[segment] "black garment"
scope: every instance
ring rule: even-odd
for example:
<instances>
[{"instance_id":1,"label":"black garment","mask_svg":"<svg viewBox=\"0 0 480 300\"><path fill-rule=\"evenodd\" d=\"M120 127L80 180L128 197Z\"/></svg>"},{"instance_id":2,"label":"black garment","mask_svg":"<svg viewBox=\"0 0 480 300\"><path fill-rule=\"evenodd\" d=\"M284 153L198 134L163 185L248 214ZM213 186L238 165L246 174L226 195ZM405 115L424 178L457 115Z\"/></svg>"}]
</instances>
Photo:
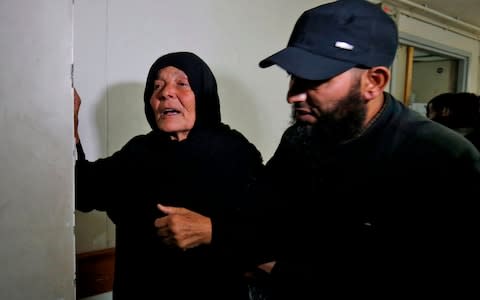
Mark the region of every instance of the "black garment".
<instances>
[{"instance_id":1,"label":"black garment","mask_svg":"<svg viewBox=\"0 0 480 300\"><path fill-rule=\"evenodd\" d=\"M244 219L213 221L213 244L227 253L236 254L245 261L255 261L267 253L272 253L277 263L272 273L274 299L343 299L347 296L392 299L398 296L409 298L456 295L457 299L462 293L475 291L478 283L471 274L478 272L478 244L479 228L478 205L480 181L480 153L460 135L444 126L439 125L412 111L385 92L386 100L383 109L372 124L361 136L340 145L326 147L318 140L314 148L289 142L288 136L297 129L295 124L286 131L276 152L267 165L265 173L253 189L258 202L264 205L255 212L245 212L240 216ZM243 245L254 245L255 250L249 251L249 246L238 246Z\"/></svg>"},{"instance_id":2,"label":"black garment","mask_svg":"<svg viewBox=\"0 0 480 300\"><path fill-rule=\"evenodd\" d=\"M159 203L169 206L183 207L207 216L217 216L230 215L244 205L249 205L245 193L263 166L260 153L243 135L221 123L219 98L215 78L207 65L193 53L179 52L162 56L152 66L148 74L144 97L145 113L152 130L149 134L134 137L119 151L109 157L92 162L87 161L79 145L79 158L76 164L76 208L82 211L98 210L105 211L116 226L116 252L113 300L150 299L173 300L210 299L248 299L247 285L235 260L224 260L213 252L210 246L202 246L184 251L166 246L157 235L154 220L162 215L155 205ZM186 73L190 85L195 95L196 119L194 127L188 134L188 138L180 142L172 141L168 135L158 129L149 102L159 70L168 66L174 66Z\"/></svg>"},{"instance_id":3,"label":"black garment","mask_svg":"<svg viewBox=\"0 0 480 300\"><path fill-rule=\"evenodd\" d=\"M157 235L154 220L162 215L156 207L157 203L188 208L207 216L218 215L240 208L247 199L243 195L261 166L261 158L258 151L239 133L226 127L215 130L192 131L187 140L175 142L158 132L152 132L147 135L135 137L119 151L110 157L92 162L80 159L76 164L77 210L88 211L94 209L105 210L116 226L116 259L113 295L115 299L145 299L246 299L246 291L241 274L234 261L224 262L213 255L207 245L185 251L169 248L163 244Z\"/></svg>"}]
</instances>

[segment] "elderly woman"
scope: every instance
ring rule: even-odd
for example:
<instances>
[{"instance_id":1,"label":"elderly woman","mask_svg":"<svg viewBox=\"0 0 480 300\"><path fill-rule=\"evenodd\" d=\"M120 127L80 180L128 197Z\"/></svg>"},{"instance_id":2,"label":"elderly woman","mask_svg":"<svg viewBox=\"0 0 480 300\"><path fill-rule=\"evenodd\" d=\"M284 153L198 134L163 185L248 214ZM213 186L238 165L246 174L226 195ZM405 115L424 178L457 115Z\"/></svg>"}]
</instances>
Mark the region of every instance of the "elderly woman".
<instances>
[{"instance_id":1,"label":"elderly woman","mask_svg":"<svg viewBox=\"0 0 480 300\"><path fill-rule=\"evenodd\" d=\"M113 299L248 299L248 292L241 272L233 261L228 261L212 252L209 246L203 245L187 250L169 246L154 226L154 220L164 214L157 208L158 204L185 207L208 216L225 216L229 210L237 210L246 204L245 192L263 166L260 153L243 135L221 122L219 97L215 77L205 62L193 53L177 52L162 56L150 67L144 93L145 114L152 131L147 134L134 137L116 153L109 157L92 162L87 161L81 147L77 129L78 121L74 122L79 158L76 163L76 209L86 212L96 210L105 211L116 226L116 255ZM76 94L75 119L78 120L80 98Z\"/></svg>"}]
</instances>

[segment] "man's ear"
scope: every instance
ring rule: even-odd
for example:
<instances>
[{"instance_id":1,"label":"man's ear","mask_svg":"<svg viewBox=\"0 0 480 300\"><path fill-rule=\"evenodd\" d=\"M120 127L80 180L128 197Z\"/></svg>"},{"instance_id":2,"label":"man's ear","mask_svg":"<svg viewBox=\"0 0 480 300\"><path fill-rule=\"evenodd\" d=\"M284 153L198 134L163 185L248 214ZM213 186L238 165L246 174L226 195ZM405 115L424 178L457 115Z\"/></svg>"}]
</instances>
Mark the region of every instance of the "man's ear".
<instances>
[{"instance_id":1,"label":"man's ear","mask_svg":"<svg viewBox=\"0 0 480 300\"><path fill-rule=\"evenodd\" d=\"M362 93L366 100L370 100L374 99L383 94L383 92L387 84L390 79L390 70L386 67L382 66L378 66L369 69L363 73L363 78Z\"/></svg>"}]
</instances>

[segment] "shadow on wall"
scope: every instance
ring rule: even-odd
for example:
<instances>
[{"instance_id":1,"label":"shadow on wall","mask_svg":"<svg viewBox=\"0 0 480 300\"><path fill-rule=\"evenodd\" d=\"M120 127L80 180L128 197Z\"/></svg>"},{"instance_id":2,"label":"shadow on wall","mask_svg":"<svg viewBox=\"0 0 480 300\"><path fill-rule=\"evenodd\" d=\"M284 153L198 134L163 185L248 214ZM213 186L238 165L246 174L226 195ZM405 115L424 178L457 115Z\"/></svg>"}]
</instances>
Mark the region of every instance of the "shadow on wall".
<instances>
[{"instance_id":1,"label":"shadow on wall","mask_svg":"<svg viewBox=\"0 0 480 300\"><path fill-rule=\"evenodd\" d=\"M145 117L143 96L144 90L144 83L132 82L114 84L108 87L102 100L106 102L106 132L106 152L108 156L118 150L132 138L140 134L145 134L151 130Z\"/></svg>"},{"instance_id":2,"label":"shadow on wall","mask_svg":"<svg viewBox=\"0 0 480 300\"><path fill-rule=\"evenodd\" d=\"M239 131L262 151L261 141L264 141L266 137L261 135L266 131L263 122L266 120L260 120L259 111L262 104L261 99L257 99L254 93L240 81L228 74L222 73L216 76L221 104L222 121L230 126L230 127Z\"/></svg>"}]
</instances>

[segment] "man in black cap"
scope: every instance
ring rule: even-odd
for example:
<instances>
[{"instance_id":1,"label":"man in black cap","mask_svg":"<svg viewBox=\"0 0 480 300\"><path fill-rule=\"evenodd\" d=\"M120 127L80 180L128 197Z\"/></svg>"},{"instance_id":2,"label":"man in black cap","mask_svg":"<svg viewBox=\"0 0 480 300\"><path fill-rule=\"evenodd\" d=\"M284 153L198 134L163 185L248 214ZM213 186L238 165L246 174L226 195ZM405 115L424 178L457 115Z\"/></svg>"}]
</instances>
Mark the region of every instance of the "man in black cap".
<instances>
[{"instance_id":1,"label":"man in black cap","mask_svg":"<svg viewBox=\"0 0 480 300\"><path fill-rule=\"evenodd\" d=\"M276 263L271 273L273 299L305 299L340 298L345 296L393 298L399 296L412 297L456 296L473 291L478 282L470 275L478 272L478 253L479 219L475 209L480 183L480 155L471 143L448 128L441 126L410 110L384 90L390 78L389 68L395 56L398 37L396 25L378 6L362 0L340 0L305 11L297 21L286 48L260 62L261 68L276 64L291 75L287 100L293 107L293 123L286 131L274 155L268 162L264 176L252 188L252 196L257 198L258 208L241 212L238 216L215 216L208 218L181 208L161 207L166 216L155 221L160 233L167 241L184 249L201 244L207 244L218 249L221 255L251 264L274 259Z\"/></svg>"}]
</instances>

